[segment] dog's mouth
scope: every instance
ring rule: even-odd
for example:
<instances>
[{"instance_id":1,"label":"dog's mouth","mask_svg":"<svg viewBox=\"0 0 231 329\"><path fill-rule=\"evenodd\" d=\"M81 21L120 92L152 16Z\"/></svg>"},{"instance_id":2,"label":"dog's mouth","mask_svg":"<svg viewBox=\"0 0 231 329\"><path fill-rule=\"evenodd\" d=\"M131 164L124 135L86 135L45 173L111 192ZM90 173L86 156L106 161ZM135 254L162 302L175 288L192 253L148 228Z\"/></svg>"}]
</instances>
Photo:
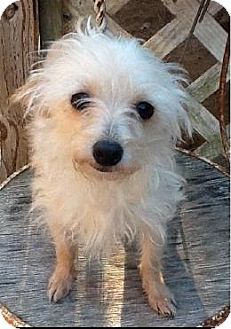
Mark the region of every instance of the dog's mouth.
<instances>
[{"instance_id":1,"label":"dog's mouth","mask_svg":"<svg viewBox=\"0 0 231 329\"><path fill-rule=\"evenodd\" d=\"M115 170L115 168L108 166L100 166L92 165L90 166L99 172L106 173L110 173L118 171L119 170Z\"/></svg>"},{"instance_id":2,"label":"dog's mouth","mask_svg":"<svg viewBox=\"0 0 231 329\"><path fill-rule=\"evenodd\" d=\"M115 166L102 166L94 164L90 164L90 166L95 172L98 177L100 177L111 180L123 179L124 178L127 176L129 176L138 170L140 168L134 167L127 167L119 165Z\"/></svg>"},{"instance_id":3,"label":"dog's mouth","mask_svg":"<svg viewBox=\"0 0 231 329\"><path fill-rule=\"evenodd\" d=\"M120 165L114 166L102 166L92 162L87 161L81 162L73 161L74 166L75 170L81 172L85 175L92 175L96 177L111 180L123 179L124 177L129 176L135 172L140 168L136 167L129 167Z\"/></svg>"},{"instance_id":4,"label":"dog's mouth","mask_svg":"<svg viewBox=\"0 0 231 329\"><path fill-rule=\"evenodd\" d=\"M94 176L100 178L98 179L115 180L122 179L125 175L125 173L119 167L115 166L116 167L106 166L102 166L94 164L90 164L90 168L93 170L94 174Z\"/></svg>"}]
</instances>

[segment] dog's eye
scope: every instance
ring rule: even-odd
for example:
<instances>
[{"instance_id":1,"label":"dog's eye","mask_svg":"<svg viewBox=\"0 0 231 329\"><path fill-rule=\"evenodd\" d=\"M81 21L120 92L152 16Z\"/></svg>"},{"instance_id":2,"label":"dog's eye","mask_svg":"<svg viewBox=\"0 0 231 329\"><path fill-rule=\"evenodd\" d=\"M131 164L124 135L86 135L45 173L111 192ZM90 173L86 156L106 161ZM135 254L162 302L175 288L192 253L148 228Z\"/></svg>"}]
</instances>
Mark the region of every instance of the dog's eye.
<instances>
[{"instance_id":1,"label":"dog's eye","mask_svg":"<svg viewBox=\"0 0 231 329\"><path fill-rule=\"evenodd\" d=\"M151 118L153 115L155 110L153 106L149 103L145 101L143 101L136 104L136 109L140 116L143 120L147 120Z\"/></svg>"},{"instance_id":2,"label":"dog's eye","mask_svg":"<svg viewBox=\"0 0 231 329\"><path fill-rule=\"evenodd\" d=\"M80 111L86 108L90 103L90 98L89 94L88 94L84 92L79 92L81 93L77 93L73 95L72 95L71 99L71 103L73 107Z\"/></svg>"}]
</instances>

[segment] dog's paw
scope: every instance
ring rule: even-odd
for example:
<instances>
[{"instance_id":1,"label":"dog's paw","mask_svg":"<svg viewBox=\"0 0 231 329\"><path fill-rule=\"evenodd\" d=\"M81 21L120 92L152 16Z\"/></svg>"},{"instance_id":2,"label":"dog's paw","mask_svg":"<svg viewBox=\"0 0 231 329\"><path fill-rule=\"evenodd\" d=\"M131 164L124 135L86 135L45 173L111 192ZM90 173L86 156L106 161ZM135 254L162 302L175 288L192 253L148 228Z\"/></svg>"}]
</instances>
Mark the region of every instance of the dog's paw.
<instances>
[{"instance_id":1,"label":"dog's paw","mask_svg":"<svg viewBox=\"0 0 231 329\"><path fill-rule=\"evenodd\" d=\"M50 279L49 281L48 288L48 297L50 302L52 302L56 303L63 298L67 296L70 292L74 278L74 274L70 272L64 271L66 270L61 270L57 267Z\"/></svg>"},{"instance_id":2,"label":"dog's paw","mask_svg":"<svg viewBox=\"0 0 231 329\"><path fill-rule=\"evenodd\" d=\"M154 290L148 292L148 297L149 303L152 309L158 313L158 314L163 316L172 318L175 316L176 312L176 304L174 298L170 292L158 293Z\"/></svg>"},{"instance_id":3,"label":"dog's paw","mask_svg":"<svg viewBox=\"0 0 231 329\"><path fill-rule=\"evenodd\" d=\"M146 293L148 298L149 304L153 310L157 312L160 315L167 317L172 318L175 316L176 312L176 303L173 295L166 286L167 285L155 285L153 282L152 285L148 285L148 287L144 287L144 289Z\"/></svg>"}]
</instances>

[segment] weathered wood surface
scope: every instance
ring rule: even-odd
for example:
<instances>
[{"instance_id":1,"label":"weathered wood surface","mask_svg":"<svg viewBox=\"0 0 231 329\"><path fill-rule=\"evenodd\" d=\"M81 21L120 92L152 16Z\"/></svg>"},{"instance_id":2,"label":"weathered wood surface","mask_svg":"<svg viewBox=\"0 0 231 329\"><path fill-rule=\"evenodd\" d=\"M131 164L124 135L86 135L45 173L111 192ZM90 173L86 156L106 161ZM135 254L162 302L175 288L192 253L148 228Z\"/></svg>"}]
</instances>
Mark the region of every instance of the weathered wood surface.
<instances>
[{"instance_id":1,"label":"weathered wood surface","mask_svg":"<svg viewBox=\"0 0 231 329\"><path fill-rule=\"evenodd\" d=\"M38 1L39 15L39 22L41 42L41 46L43 49L48 47L49 43L50 42L58 39L62 37L63 33L63 29L62 6L62 0L40 0Z\"/></svg>"},{"instance_id":2,"label":"weathered wood surface","mask_svg":"<svg viewBox=\"0 0 231 329\"><path fill-rule=\"evenodd\" d=\"M130 250L127 254L121 249L119 253L108 260L88 264L87 260L81 255L77 264L78 275L73 292L62 303L55 305L49 304L46 294L47 281L52 270L55 258L52 245L43 233L38 230L34 222L28 219L28 211L31 201L30 183L31 179L31 172L26 172L15 179L0 192L0 301L16 314L33 326L86 327L107 326L140 327L144 326L151 327L182 327L198 325L204 320L212 316L229 302L229 180L219 171L202 161L180 154L178 160L180 170L188 182L186 189L186 198L179 213L169 225L169 235L168 246L165 261L165 277L178 302L178 310L175 319L171 320L161 318L152 312L142 291L140 281L136 267L136 258L134 252Z\"/></svg>"},{"instance_id":3,"label":"weathered wood surface","mask_svg":"<svg viewBox=\"0 0 231 329\"><path fill-rule=\"evenodd\" d=\"M28 161L27 150L27 144L25 136L25 131L23 125L23 114L21 108L17 105L13 105L9 106L9 98L15 91L19 87L24 83L32 61L31 52L37 48L38 37L37 16L37 10L36 1L30 0L21 0L10 6L3 15L0 21L0 181L4 179Z\"/></svg>"}]
</instances>

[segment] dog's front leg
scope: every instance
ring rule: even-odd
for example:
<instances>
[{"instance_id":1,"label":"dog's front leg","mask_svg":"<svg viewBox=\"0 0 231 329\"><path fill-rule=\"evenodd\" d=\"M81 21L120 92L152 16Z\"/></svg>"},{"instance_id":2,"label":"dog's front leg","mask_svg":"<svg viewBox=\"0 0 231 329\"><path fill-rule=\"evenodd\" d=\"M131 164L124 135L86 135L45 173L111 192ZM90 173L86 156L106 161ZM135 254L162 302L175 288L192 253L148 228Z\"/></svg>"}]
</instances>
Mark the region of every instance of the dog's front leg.
<instances>
[{"instance_id":1,"label":"dog's front leg","mask_svg":"<svg viewBox=\"0 0 231 329\"><path fill-rule=\"evenodd\" d=\"M50 225L50 230L54 241L56 252L56 266L54 271L49 281L48 290L48 296L50 301L56 303L61 299L68 295L71 289L73 281L75 277L74 261L77 251L77 246L73 246L71 242L65 238L63 231L59 230L61 229L55 225Z\"/></svg>"},{"instance_id":2,"label":"dog's front leg","mask_svg":"<svg viewBox=\"0 0 231 329\"><path fill-rule=\"evenodd\" d=\"M175 314L175 303L173 295L171 294L164 281L162 273L162 267L161 263L163 251L163 246L157 245L153 243L148 233L142 237L141 242L141 251L140 272L142 280L142 285L144 290L147 295L149 302L150 306L157 312L162 315L167 316L173 317Z\"/></svg>"}]
</instances>

